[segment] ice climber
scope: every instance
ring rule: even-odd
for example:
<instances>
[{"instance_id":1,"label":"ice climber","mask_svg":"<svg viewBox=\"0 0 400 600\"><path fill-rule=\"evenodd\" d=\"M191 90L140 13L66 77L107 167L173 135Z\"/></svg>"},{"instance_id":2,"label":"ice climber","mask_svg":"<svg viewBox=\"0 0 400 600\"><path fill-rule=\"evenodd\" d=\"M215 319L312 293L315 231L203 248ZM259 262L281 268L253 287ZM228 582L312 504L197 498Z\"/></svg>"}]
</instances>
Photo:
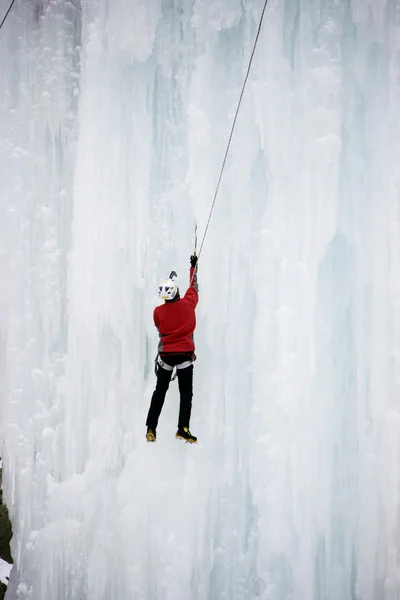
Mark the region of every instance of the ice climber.
<instances>
[{"instance_id":1,"label":"ice climber","mask_svg":"<svg viewBox=\"0 0 400 600\"><path fill-rule=\"evenodd\" d=\"M154 311L154 322L160 337L156 362L157 383L151 401L146 423L147 427L146 438L148 442L155 442L158 421L173 372L175 366L178 380L180 396L180 407L176 437L191 443L197 442L197 438L190 433L189 426L191 413L193 389L193 363L195 359L193 336L196 324L195 308L198 302L197 263L197 257L194 253L190 258L190 285L184 297L180 299L179 290L173 278L176 274L172 272L169 279L162 280L159 287L159 295L165 301L163 305L156 307Z\"/></svg>"}]
</instances>

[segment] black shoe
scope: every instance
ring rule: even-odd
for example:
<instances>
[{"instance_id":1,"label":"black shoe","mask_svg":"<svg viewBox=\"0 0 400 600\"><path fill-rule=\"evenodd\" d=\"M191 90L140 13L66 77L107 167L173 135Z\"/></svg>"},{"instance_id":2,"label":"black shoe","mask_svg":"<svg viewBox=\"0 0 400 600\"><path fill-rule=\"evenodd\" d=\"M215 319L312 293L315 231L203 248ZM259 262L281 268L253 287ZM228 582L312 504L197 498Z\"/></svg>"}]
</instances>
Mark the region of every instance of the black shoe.
<instances>
[{"instance_id":1,"label":"black shoe","mask_svg":"<svg viewBox=\"0 0 400 600\"><path fill-rule=\"evenodd\" d=\"M155 428L154 430L149 427L147 429L146 438L148 442L155 442L156 440L156 432Z\"/></svg>"},{"instance_id":2,"label":"black shoe","mask_svg":"<svg viewBox=\"0 0 400 600\"><path fill-rule=\"evenodd\" d=\"M196 437L192 435L187 427L182 427L184 428L178 428L178 430L175 437L178 439L182 439L189 443L197 443L197 437Z\"/></svg>"}]
</instances>

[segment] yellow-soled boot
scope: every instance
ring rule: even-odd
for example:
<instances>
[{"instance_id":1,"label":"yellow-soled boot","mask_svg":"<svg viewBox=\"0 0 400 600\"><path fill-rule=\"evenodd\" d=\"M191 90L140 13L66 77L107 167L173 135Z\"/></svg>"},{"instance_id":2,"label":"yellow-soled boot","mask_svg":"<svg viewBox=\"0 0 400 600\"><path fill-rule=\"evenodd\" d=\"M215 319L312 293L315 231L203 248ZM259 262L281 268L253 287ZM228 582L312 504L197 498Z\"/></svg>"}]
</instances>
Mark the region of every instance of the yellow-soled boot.
<instances>
[{"instance_id":1,"label":"yellow-soled boot","mask_svg":"<svg viewBox=\"0 0 400 600\"><path fill-rule=\"evenodd\" d=\"M156 440L156 431L151 429L152 428L148 427L147 430L146 436L147 442L155 442Z\"/></svg>"},{"instance_id":2,"label":"yellow-soled boot","mask_svg":"<svg viewBox=\"0 0 400 600\"><path fill-rule=\"evenodd\" d=\"M178 439L182 439L189 443L197 443L197 437L193 436L187 427L182 427L184 428L179 428L177 432L175 437Z\"/></svg>"}]
</instances>

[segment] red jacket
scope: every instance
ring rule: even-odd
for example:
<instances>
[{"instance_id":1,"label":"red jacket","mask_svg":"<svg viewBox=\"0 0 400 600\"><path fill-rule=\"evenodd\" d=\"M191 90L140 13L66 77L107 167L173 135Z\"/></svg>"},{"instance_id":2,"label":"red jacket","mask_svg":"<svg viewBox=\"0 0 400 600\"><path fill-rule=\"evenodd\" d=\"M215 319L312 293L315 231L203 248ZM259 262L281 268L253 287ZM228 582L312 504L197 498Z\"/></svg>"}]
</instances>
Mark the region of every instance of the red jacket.
<instances>
[{"instance_id":1,"label":"red jacket","mask_svg":"<svg viewBox=\"0 0 400 600\"><path fill-rule=\"evenodd\" d=\"M195 347L193 337L194 330L196 326L196 321L195 310L198 300L197 269L190 268L190 285L184 297L176 301L172 301L166 302L162 305L155 308L154 313L154 321L155 325L158 330L160 338L158 349L159 353L182 353L193 352Z\"/></svg>"}]
</instances>

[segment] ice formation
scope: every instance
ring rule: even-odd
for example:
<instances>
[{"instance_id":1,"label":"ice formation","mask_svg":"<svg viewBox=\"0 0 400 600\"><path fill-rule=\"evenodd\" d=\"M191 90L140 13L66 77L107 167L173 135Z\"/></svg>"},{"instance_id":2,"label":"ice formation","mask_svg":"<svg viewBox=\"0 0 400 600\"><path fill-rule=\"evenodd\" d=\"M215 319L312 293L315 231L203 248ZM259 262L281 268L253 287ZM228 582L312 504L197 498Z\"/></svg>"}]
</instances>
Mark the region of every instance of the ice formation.
<instances>
[{"instance_id":1,"label":"ice formation","mask_svg":"<svg viewBox=\"0 0 400 600\"><path fill-rule=\"evenodd\" d=\"M201 442L194 448L175 441L178 395L172 384L154 445L146 444L144 423L154 382L153 364L158 338L152 322L159 278L176 269L181 289L186 286L195 223L203 233L263 4L262 0L18 0L0 32L0 358L1 431L5 498L12 518L14 567L6 597L21 600L394 600L400 598L399 548L400 424L399 400L400 338L400 170L400 4L398 0L270 0L225 171L200 260L195 393L191 428ZM2 15L9 3L1 0Z\"/></svg>"}]
</instances>

